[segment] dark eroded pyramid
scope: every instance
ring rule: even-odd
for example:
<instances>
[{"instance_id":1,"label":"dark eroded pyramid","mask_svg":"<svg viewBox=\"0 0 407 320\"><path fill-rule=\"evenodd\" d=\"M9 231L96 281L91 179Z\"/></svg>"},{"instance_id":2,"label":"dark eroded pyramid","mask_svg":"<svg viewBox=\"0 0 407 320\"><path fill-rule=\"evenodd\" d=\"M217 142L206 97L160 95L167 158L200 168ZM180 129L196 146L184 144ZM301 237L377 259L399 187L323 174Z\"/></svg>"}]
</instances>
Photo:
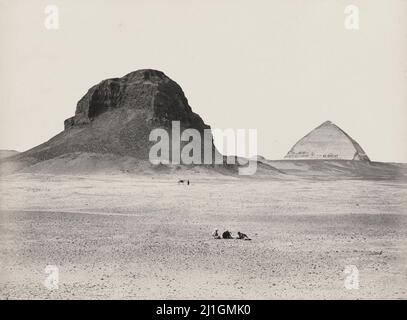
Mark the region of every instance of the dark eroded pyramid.
<instances>
[{"instance_id":1,"label":"dark eroded pyramid","mask_svg":"<svg viewBox=\"0 0 407 320\"><path fill-rule=\"evenodd\" d=\"M330 121L326 121L321 125L313 130L295 144L285 157L285 159L322 159L327 160L331 159L340 160L359 160L370 161L368 157L360 145L341 129Z\"/></svg>"},{"instance_id":2,"label":"dark eroded pyramid","mask_svg":"<svg viewBox=\"0 0 407 320\"><path fill-rule=\"evenodd\" d=\"M181 87L162 72L154 70L146 69L130 73L121 78L107 79L89 89L77 104L75 115L65 121L65 130L48 141L24 153L24 155L42 161L66 154L80 152L103 154L112 154L122 156L129 156L141 159L148 159L150 147L157 142L149 142L150 131L156 128L163 128L170 132L172 125L172 121L179 121L181 130L188 128L196 129L201 133L206 129L211 129L204 122L199 115L193 112Z\"/></svg>"}]
</instances>

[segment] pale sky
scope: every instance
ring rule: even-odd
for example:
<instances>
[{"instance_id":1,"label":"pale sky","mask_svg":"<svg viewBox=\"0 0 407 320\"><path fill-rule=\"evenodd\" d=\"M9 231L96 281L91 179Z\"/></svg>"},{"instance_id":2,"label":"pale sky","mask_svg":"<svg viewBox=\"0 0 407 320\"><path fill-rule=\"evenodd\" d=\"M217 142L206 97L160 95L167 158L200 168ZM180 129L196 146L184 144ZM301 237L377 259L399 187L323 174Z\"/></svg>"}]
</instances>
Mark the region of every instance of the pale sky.
<instances>
[{"instance_id":1,"label":"pale sky","mask_svg":"<svg viewBox=\"0 0 407 320\"><path fill-rule=\"evenodd\" d=\"M407 162L407 1L403 0L289 0L262 1L224 0L193 1L189 0L104 0L25 1L19 0L0 0L0 149L13 149L23 151L42 143L63 130L63 121L74 114L77 102L91 86L106 78L119 77L138 69L149 68L163 71L183 88L191 106L212 128L254 128L258 130L258 153L270 159L281 159L295 142L324 121L330 120L342 128L359 143L371 159L376 161ZM359 7L360 30L347 30L344 26L346 15L343 10L349 3ZM47 30L44 25L45 7L50 4L58 5L59 13L59 30Z\"/></svg>"}]
</instances>

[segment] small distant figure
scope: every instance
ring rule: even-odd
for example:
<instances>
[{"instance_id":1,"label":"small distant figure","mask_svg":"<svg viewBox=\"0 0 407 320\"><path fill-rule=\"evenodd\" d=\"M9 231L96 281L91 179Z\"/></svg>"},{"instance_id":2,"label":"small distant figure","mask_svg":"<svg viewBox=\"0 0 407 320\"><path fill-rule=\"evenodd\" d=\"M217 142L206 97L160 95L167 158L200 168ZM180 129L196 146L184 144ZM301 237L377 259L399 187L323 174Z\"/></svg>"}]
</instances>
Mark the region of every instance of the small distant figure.
<instances>
[{"instance_id":1,"label":"small distant figure","mask_svg":"<svg viewBox=\"0 0 407 320\"><path fill-rule=\"evenodd\" d=\"M187 183L187 185L190 185L190 182L188 178Z\"/></svg>"},{"instance_id":2,"label":"small distant figure","mask_svg":"<svg viewBox=\"0 0 407 320\"><path fill-rule=\"evenodd\" d=\"M237 232L238 238L238 239L247 240L251 240L246 234L239 232Z\"/></svg>"},{"instance_id":3,"label":"small distant figure","mask_svg":"<svg viewBox=\"0 0 407 320\"><path fill-rule=\"evenodd\" d=\"M212 237L215 239L221 239L220 234L219 236L218 230L219 229L215 228L213 234L212 232Z\"/></svg>"},{"instance_id":4,"label":"small distant figure","mask_svg":"<svg viewBox=\"0 0 407 320\"><path fill-rule=\"evenodd\" d=\"M182 184L186 182L184 181L186 180L180 179L178 180L178 184Z\"/></svg>"},{"instance_id":5,"label":"small distant figure","mask_svg":"<svg viewBox=\"0 0 407 320\"><path fill-rule=\"evenodd\" d=\"M224 239L233 239L232 235L230 231L227 230L223 232L222 237Z\"/></svg>"}]
</instances>

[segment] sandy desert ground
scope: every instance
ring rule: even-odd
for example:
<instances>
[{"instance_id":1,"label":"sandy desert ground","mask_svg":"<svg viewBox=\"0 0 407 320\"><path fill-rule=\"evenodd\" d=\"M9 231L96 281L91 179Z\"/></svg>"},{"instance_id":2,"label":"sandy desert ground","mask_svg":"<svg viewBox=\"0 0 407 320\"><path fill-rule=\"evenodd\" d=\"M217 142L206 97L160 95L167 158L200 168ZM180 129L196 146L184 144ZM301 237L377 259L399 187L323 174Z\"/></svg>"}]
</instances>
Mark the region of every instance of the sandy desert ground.
<instances>
[{"instance_id":1,"label":"sandy desert ground","mask_svg":"<svg viewBox=\"0 0 407 320\"><path fill-rule=\"evenodd\" d=\"M34 174L16 174L0 178L0 265L0 299L40 298L57 299L108 299L154 299L232 298L254 299L295 298L338 299L407 298L407 183L399 181L365 181L349 180L335 181L283 180L279 181L191 176L191 186L177 185L175 176L145 177L121 175L74 176ZM215 227L245 232L252 237L252 241L211 239L211 232ZM359 289L347 290L344 286L346 265L356 265L359 271ZM43 285L47 275L43 269L48 265L56 265L59 269L59 289L49 290Z\"/></svg>"}]
</instances>

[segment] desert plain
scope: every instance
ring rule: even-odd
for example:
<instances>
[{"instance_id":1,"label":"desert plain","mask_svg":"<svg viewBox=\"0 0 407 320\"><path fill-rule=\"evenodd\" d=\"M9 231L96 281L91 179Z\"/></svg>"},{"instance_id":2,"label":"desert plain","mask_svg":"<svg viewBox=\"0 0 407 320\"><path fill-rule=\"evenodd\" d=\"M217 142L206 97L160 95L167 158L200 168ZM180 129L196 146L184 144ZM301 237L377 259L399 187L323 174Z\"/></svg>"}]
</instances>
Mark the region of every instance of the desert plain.
<instances>
[{"instance_id":1,"label":"desert plain","mask_svg":"<svg viewBox=\"0 0 407 320\"><path fill-rule=\"evenodd\" d=\"M189 186L177 183L178 175L140 176L131 174L63 175L19 173L0 177L0 299L377 299L407 299L407 183L402 181L344 179L327 181L304 179L260 179L228 176L182 175L192 181ZM215 240L210 236L214 229L245 232L252 240ZM47 265L56 266L59 271L58 289L50 289L45 286L47 275L45 269ZM358 288L346 289L346 266L357 266L359 283Z\"/></svg>"}]
</instances>

